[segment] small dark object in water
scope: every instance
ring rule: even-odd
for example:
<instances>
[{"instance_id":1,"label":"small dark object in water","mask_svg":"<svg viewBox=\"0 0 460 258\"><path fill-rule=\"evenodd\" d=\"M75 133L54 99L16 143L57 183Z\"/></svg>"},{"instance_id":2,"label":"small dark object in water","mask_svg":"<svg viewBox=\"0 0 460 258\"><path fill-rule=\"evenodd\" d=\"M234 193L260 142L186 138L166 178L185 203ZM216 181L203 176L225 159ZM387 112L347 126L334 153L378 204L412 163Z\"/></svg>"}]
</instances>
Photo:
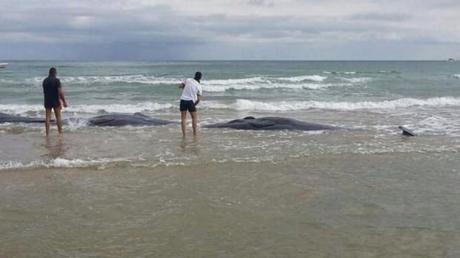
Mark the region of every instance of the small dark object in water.
<instances>
[{"instance_id":1,"label":"small dark object in water","mask_svg":"<svg viewBox=\"0 0 460 258\"><path fill-rule=\"evenodd\" d=\"M410 130L402 126L397 127L402 130L402 134L405 136L416 136L416 134Z\"/></svg>"}]
</instances>

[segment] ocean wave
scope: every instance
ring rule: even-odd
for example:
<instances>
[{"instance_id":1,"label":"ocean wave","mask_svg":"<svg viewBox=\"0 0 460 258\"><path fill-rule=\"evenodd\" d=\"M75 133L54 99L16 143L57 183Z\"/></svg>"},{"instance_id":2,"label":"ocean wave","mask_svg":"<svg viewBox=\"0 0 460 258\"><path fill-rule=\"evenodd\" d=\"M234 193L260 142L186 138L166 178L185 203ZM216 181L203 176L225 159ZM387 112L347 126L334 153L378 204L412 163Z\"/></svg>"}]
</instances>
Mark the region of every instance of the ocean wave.
<instances>
[{"instance_id":1,"label":"ocean wave","mask_svg":"<svg viewBox=\"0 0 460 258\"><path fill-rule=\"evenodd\" d=\"M327 82L328 76L315 75L298 75L287 77L281 77L259 76L244 78L212 79L203 80L202 84L204 92L223 92L233 90L241 90L278 89L305 89L314 90L332 87L338 87L359 85L371 79L366 77L348 78L343 78L342 83L338 82ZM171 85L178 84L183 80L182 78L164 77L142 75L126 75L94 76L64 76L60 78L64 85L74 84L79 85L92 85L96 84L103 85L109 85L112 83L118 83L154 85ZM32 78L28 78L21 82L14 82L19 84L23 83L31 85L39 86L43 80L43 77L36 77ZM344 72L344 74L351 74L351 72ZM9 81L7 83L13 83Z\"/></svg>"},{"instance_id":2,"label":"ocean wave","mask_svg":"<svg viewBox=\"0 0 460 258\"><path fill-rule=\"evenodd\" d=\"M131 113L140 112L150 112L174 108L176 106L170 103L165 103L143 102L145 103L131 104L115 104L99 105L95 104L87 105L73 105L63 110L65 112L87 113L91 114L95 114L103 112ZM43 105L14 105L16 104L4 105L0 104L0 112L15 114L20 114L39 113L44 111Z\"/></svg>"},{"instance_id":3,"label":"ocean wave","mask_svg":"<svg viewBox=\"0 0 460 258\"><path fill-rule=\"evenodd\" d=\"M271 83L268 79L260 77L248 77L250 78L232 79L221 79L207 80L203 80L202 84L204 85L202 86L209 85L226 85L245 84L264 83Z\"/></svg>"},{"instance_id":4,"label":"ocean wave","mask_svg":"<svg viewBox=\"0 0 460 258\"><path fill-rule=\"evenodd\" d=\"M340 74L351 75L356 74L359 72L353 71L323 71L324 74Z\"/></svg>"},{"instance_id":5,"label":"ocean wave","mask_svg":"<svg viewBox=\"0 0 460 258\"><path fill-rule=\"evenodd\" d=\"M0 170L15 169L40 168L79 168L96 167L100 167L106 165L110 163L129 162L129 159L110 159L106 158L98 159L91 160L91 159L87 160L83 159L73 159L58 158L52 159L47 161L41 160L32 161L27 163L16 161L0 161Z\"/></svg>"},{"instance_id":6,"label":"ocean wave","mask_svg":"<svg viewBox=\"0 0 460 258\"><path fill-rule=\"evenodd\" d=\"M182 79L176 78L158 77L154 76L138 75L111 75L109 76L65 76L59 77L62 83L73 84L93 84L98 83L102 84L119 83L130 83L149 84L153 85L166 84L179 84ZM43 77L34 77L34 78L26 80L26 82L37 84L41 83L43 81Z\"/></svg>"},{"instance_id":7,"label":"ocean wave","mask_svg":"<svg viewBox=\"0 0 460 258\"><path fill-rule=\"evenodd\" d=\"M417 122L414 127L418 129L418 134L431 135L443 135L460 136L460 121L455 119L450 118L439 115L433 115Z\"/></svg>"},{"instance_id":8,"label":"ocean wave","mask_svg":"<svg viewBox=\"0 0 460 258\"><path fill-rule=\"evenodd\" d=\"M327 83L329 84L321 83L274 83L271 82L263 84L245 84L223 85L203 85L203 91L208 92L224 92L234 90L249 90L272 89L282 89L299 90L304 89L315 90L328 88L333 87L339 87L352 86L352 83Z\"/></svg>"},{"instance_id":9,"label":"ocean wave","mask_svg":"<svg viewBox=\"0 0 460 258\"><path fill-rule=\"evenodd\" d=\"M438 97L434 98L423 99L409 98L404 98L392 100L378 101L344 102L314 101L290 101L268 102L257 101L245 99L238 99L232 103L224 103L217 101L205 101L201 104L203 108L212 109L254 110L271 111L284 111L314 109L345 110L376 109L393 109L419 106L426 107L460 106L460 98L448 97ZM70 113L96 114L104 112L130 113L143 112L152 112L164 110L169 110L175 108L177 103L165 103L146 102L137 104L118 104L96 105L77 105L66 108L63 112ZM38 115L43 113L43 105L0 105L0 112L15 114ZM77 124L81 122L76 121Z\"/></svg>"},{"instance_id":10,"label":"ocean wave","mask_svg":"<svg viewBox=\"0 0 460 258\"><path fill-rule=\"evenodd\" d=\"M203 81L203 90L209 92L223 92L233 90L248 90L271 89L305 89L314 90L332 87L336 87L353 86L354 81L349 81L345 83L323 83L328 77L317 75L301 75L303 76L281 77L253 77L240 79L210 80Z\"/></svg>"},{"instance_id":11,"label":"ocean wave","mask_svg":"<svg viewBox=\"0 0 460 258\"><path fill-rule=\"evenodd\" d=\"M454 74L453 77L457 79L460 79L460 74Z\"/></svg>"},{"instance_id":12,"label":"ocean wave","mask_svg":"<svg viewBox=\"0 0 460 258\"><path fill-rule=\"evenodd\" d=\"M417 106L432 107L455 106L460 106L460 98L446 97L440 97L436 98L422 99L408 98L404 98L393 100L379 101L349 102L333 102L311 101L291 101L269 102L254 101L245 99L239 99L235 102L230 104L216 103L209 103L205 105L208 108L259 111L289 111L313 109L338 110L342 111L363 110L375 110L405 108Z\"/></svg>"},{"instance_id":13,"label":"ocean wave","mask_svg":"<svg viewBox=\"0 0 460 258\"><path fill-rule=\"evenodd\" d=\"M97 76L63 76L59 77L62 83L73 84L94 84L99 83L99 84L122 83L134 83L155 85L166 84L168 85L181 83L185 78L163 77L152 76L137 74L139 75L119 75ZM303 76L283 77L263 77L259 76L246 78L241 78L215 79L203 80L203 85L224 85L250 84L261 83L271 83L276 81L300 82L304 81L321 82L328 78L327 77L318 75L301 75ZM32 78L26 78L23 82L30 84L38 85L43 81L44 77L34 77ZM0 82L11 83L20 83L20 81L16 81L0 79Z\"/></svg>"},{"instance_id":14,"label":"ocean wave","mask_svg":"<svg viewBox=\"0 0 460 258\"><path fill-rule=\"evenodd\" d=\"M284 77L275 78L277 79L277 80L293 82L311 81L316 82L322 82L328 78L328 77L317 75L305 75L303 76Z\"/></svg>"},{"instance_id":15,"label":"ocean wave","mask_svg":"<svg viewBox=\"0 0 460 258\"><path fill-rule=\"evenodd\" d=\"M372 78L366 77L357 77L353 78L340 78L340 79L348 82L353 83L359 84L368 82L372 80Z\"/></svg>"}]
</instances>

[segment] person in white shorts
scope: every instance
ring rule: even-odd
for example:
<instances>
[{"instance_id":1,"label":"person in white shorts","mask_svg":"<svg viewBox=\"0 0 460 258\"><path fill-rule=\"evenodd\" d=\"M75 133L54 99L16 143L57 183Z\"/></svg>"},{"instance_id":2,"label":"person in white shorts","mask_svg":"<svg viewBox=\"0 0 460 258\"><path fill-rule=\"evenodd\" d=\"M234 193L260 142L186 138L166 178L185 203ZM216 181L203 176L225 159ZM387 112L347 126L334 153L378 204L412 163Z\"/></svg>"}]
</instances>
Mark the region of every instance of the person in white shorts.
<instances>
[{"instance_id":1,"label":"person in white shorts","mask_svg":"<svg viewBox=\"0 0 460 258\"><path fill-rule=\"evenodd\" d=\"M179 87L183 89L182 94L180 100L181 124L182 132L184 138L186 135L186 129L187 111L191 113L192 121L193 135L196 136L197 134L197 116L196 107L201 100L202 92L202 88L200 84L200 79L201 81L202 76L201 72L196 72L193 79L189 78L184 81Z\"/></svg>"}]
</instances>

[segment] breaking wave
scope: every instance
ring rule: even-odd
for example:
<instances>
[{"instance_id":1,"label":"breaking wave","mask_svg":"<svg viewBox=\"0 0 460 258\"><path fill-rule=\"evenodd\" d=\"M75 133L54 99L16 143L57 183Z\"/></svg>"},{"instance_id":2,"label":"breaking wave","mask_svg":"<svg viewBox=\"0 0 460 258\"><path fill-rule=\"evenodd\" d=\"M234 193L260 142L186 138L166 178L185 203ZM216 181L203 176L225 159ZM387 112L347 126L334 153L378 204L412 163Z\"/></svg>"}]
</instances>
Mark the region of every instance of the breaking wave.
<instances>
[{"instance_id":1,"label":"breaking wave","mask_svg":"<svg viewBox=\"0 0 460 258\"><path fill-rule=\"evenodd\" d=\"M329 77L315 74L313 75L299 75L287 77L259 76L244 78L212 79L207 79L202 81L203 89L206 92L222 92L236 90L280 89L288 89L299 90L303 89L314 90L322 89L332 87L359 86L371 79L364 77L350 78L332 77L333 81L328 81ZM60 78L64 85L110 85L114 83L139 84L154 86L166 86L177 85L182 82L185 78L175 77L154 76L138 74L139 75L120 75L98 76L62 76ZM22 81L12 81L8 79L0 79L0 82L17 85L18 84L32 85L39 87L44 77L35 77L33 78L27 78ZM344 72L341 74L349 75L356 72Z\"/></svg>"},{"instance_id":2,"label":"breaking wave","mask_svg":"<svg viewBox=\"0 0 460 258\"><path fill-rule=\"evenodd\" d=\"M33 161L26 163L21 162L17 161L0 161L0 170L14 169L35 168L77 168L96 167L100 167L110 163L130 162L126 159L109 159L107 158L91 160L79 159L73 159L57 158L46 161L42 160Z\"/></svg>"},{"instance_id":3,"label":"breaking wave","mask_svg":"<svg viewBox=\"0 0 460 258\"><path fill-rule=\"evenodd\" d=\"M132 84L130 83L147 84L155 85L166 84L178 84L181 80L177 78L159 77L154 76L138 75L112 75L108 76L67 76L59 77L62 83L71 84L97 84L125 83ZM44 77L33 77L35 78L26 79L26 83L33 84L39 84L43 81Z\"/></svg>"},{"instance_id":4,"label":"breaking wave","mask_svg":"<svg viewBox=\"0 0 460 258\"><path fill-rule=\"evenodd\" d=\"M327 77L318 75L307 75L303 76L285 77L281 77L277 79L279 80L293 82L312 81L317 82L321 82L327 79Z\"/></svg>"},{"instance_id":5,"label":"breaking wave","mask_svg":"<svg viewBox=\"0 0 460 258\"><path fill-rule=\"evenodd\" d=\"M434 98L421 99L413 98L404 98L392 100L378 101L344 102L312 101L289 101L269 102L257 101L245 99L238 99L232 103L225 103L217 101L206 101L201 104L203 108L212 109L254 110L273 111L281 111L300 110L315 109L338 110L344 111L366 109L371 110L394 109L420 106L421 107L431 107L460 106L460 98L448 97L438 97ZM76 105L65 109L65 112L74 113L96 114L106 112L130 113L141 112L152 112L177 108L177 103L163 103L145 102L137 104L118 104L96 105ZM43 105L0 105L0 112L16 114L25 114L29 115L43 113Z\"/></svg>"},{"instance_id":6,"label":"breaking wave","mask_svg":"<svg viewBox=\"0 0 460 258\"><path fill-rule=\"evenodd\" d=\"M243 99L239 99L235 102L230 104L214 103L210 103L206 105L208 108L223 109L248 110L258 111L256 110L265 111L288 111L314 109L338 110L342 111L361 110L375 110L404 108L417 106L432 107L455 106L460 106L460 98L446 97L440 97L436 98L423 99L407 98L403 98L394 100L378 101L350 102L334 102L312 101L291 101L269 102L254 101Z\"/></svg>"},{"instance_id":7,"label":"breaking wave","mask_svg":"<svg viewBox=\"0 0 460 258\"><path fill-rule=\"evenodd\" d=\"M145 103L133 104L115 104L99 105L95 104L89 105L74 105L64 109L64 112L86 113L93 114L104 112L132 113L139 112L149 112L168 109L175 107L175 105L168 103L163 103L143 102ZM0 105L0 112L10 113L15 114L38 113L44 111L43 105Z\"/></svg>"}]
</instances>

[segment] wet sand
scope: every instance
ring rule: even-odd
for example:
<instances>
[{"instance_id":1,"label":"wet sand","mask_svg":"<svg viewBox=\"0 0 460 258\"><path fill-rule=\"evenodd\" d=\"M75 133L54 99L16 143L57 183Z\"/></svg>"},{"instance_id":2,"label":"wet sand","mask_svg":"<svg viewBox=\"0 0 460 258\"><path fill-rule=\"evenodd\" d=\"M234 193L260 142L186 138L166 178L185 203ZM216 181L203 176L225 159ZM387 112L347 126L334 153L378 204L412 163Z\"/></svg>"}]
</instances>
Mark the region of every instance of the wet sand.
<instances>
[{"instance_id":1,"label":"wet sand","mask_svg":"<svg viewBox=\"0 0 460 258\"><path fill-rule=\"evenodd\" d=\"M327 155L269 162L240 163L234 162L181 166L136 167L120 165L108 169L86 168L20 169L0 171L0 257L460 257L460 202L458 153L388 153L384 154L353 154Z\"/></svg>"}]
</instances>

